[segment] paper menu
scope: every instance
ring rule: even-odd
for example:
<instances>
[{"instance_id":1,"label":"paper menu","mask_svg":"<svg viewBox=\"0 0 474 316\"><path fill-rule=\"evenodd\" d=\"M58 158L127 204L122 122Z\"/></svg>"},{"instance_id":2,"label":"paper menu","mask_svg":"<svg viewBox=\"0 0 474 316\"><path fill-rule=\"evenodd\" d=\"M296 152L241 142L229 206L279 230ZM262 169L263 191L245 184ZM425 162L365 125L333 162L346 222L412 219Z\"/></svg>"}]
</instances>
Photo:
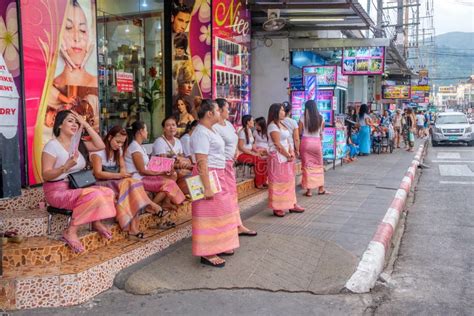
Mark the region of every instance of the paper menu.
<instances>
[{"instance_id":1,"label":"paper menu","mask_svg":"<svg viewBox=\"0 0 474 316\"><path fill-rule=\"evenodd\" d=\"M150 170L157 172L170 172L173 168L175 160L175 159L157 156L152 156L147 166L147 169Z\"/></svg>"},{"instance_id":2,"label":"paper menu","mask_svg":"<svg viewBox=\"0 0 474 316\"><path fill-rule=\"evenodd\" d=\"M204 186L201 180L200 174L186 179L186 183L193 201L196 201L204 198ZM209 177L210 181L211 189L214 193L218 193L222 190L220 182L218 178L217 172L214 170L209 172Z\"/></svg>"}]
</instances>

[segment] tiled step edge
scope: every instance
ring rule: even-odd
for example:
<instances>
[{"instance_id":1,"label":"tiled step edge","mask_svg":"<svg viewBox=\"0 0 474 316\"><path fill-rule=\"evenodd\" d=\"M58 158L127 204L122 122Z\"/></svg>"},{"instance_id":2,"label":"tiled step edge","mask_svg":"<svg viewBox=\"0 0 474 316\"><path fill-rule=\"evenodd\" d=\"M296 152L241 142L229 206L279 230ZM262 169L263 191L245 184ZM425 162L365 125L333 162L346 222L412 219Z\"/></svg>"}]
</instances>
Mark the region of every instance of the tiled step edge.
<instances>
[{"instance_id":1,"label":"tiled step edge","mask_svg":"<svg viewBox=\"0 0 474 316\"><path fill-rule=\"evenodd\" d=\"M55 307L75 305L85 302L104 291L112 287L115 276L119 271L167 248L180 240L191 237L191 225L188 223L169 231L166 235L158 237L129 252L106 261L76 274L56 275L49 275L23 278L20 276L16 278L8 278L0 280L0 308L9 310L20 309L27 309L43 307Z\"/></svg>"}]
</instances>

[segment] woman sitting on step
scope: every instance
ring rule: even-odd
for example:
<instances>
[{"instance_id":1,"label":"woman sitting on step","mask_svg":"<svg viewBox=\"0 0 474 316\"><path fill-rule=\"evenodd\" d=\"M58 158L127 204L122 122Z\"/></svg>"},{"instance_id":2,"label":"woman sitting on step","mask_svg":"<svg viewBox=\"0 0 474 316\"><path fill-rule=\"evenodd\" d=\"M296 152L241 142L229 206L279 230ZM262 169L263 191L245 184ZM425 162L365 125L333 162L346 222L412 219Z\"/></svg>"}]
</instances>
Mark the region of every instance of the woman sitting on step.
<instances>
[{"instance_id":1,"label":"woman sitting on step","mask_svg":"<svg viewBox=\"0 0 474 316\"><path fill-rule=\"evenodd\" d=\"M53 127L53 133L55 137L46 144L43 149L41 162L42 166L42 177L45 182L43 186L46 202L56 208L68 209L73 211L71 224L62 234L62 238L76 254L86 251L77 234L80 225L91 223L94 229L104 238L112 239L111 233L101 220L117 216L114 204L114 192L108 188L98 186L76 189L69 188L68 175L83 170L86 166L86 160L81 151L95 152L105 148L103 141L93 128L78 114L68 110L58 112ZM83 128L87 131L91 140L87 141L80 140Z\"/></svg>"},{"instance_id":2,"label":"woman sitting on step","mask_svg":"<svg viewBox=\"0 0 474 316\"><path fill-rule=\"evenodd\" d=\"M177 175L177 183L183 193L188 194L188 189L185 180L186 177L190 176L193 165L190 159L185 157L182 145L180 139L176 138L177 132L177 119L173 116L168 116L162 121L163 135L157 138L153 144L153 148L152 155L162 157L175 159L174 169Z\"/></svg>"},{"instance_id":3,"label":"woman sitting on step","mask_svg":"<svg viewBox=\"0 0 474 316\"><path fill-rule=\"evenodd\" d=\"M125 129L120 126L114 126L103 139L105 144L105 149L100 151L91 153L90 155L95 178L98 180L97 185L108 187L114 191L116 199L117 220L122 230L128 231L129 236L141 239L144 238L144 234L139 231L139 210L146 207L147 211L155 214L161 211L161 207L152 201L150 199L145 191L143 184L140 180L133 179L126 169L123 153L127 146L127 133Z\"/></svg>"},{"instance_id":4,"label":"woman sitting on step","mask_svg":"<svg viewBox=\"0 0 474 316\"><path fill-rule=\"evenodd\" d=\"M184 202L185 198L183 193L176 183L176 172L172 172L166 173L149 170L147 166L149 162L149 158L145 149L142 145L143 141L148 139L148 135L147 126L142 121L137 121L133 123L129 132L129 145L124 156L126 170L130 173L134 179L142 180L145 190L157 194L153 200L157 205L164 201L163 208L172 211L177 209L177 206Z\"/></svg>"}]
</instances>

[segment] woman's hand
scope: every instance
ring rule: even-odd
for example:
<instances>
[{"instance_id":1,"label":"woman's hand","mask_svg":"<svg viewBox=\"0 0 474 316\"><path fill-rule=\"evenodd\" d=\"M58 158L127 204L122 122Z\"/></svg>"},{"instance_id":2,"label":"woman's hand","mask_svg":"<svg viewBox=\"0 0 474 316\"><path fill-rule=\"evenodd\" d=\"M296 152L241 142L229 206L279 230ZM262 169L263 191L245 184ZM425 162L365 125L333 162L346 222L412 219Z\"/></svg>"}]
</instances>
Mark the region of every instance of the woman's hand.
<instances>
[{"instance_id":1,"label":"woman's hand","mask_svg":"<svg viewBox=\"0 0 474 316\"><path fill-rule=\"evenodd\" d=\"M205 188L204 191L204 198L207 199L213 199L214 195L214 192L210 189L212 188Z\"/></svg>"},{"instance_id":2,"label":"woman's hand","mask_svg":"<svg viewBox=\"0 0 474 316\"><path fill-rule=\"evenodd\" d=\"M120 179L126 178L130 178L132 175L129 173L125 171L120 171L119 175L120 177Z\"/></svg>"},{"instance_id":3,"label":"woman's hand","mask_svg":"<svg viewBox=\"0 0 474 316\"><path fill-rule=\"evenodd\" d=\"M77 152L75 154L70 156L70 157L63 166L63 170L66 172L72 168L76 165L77 165L77 161L79 156L79 152L75 151Z\"/></svg>"},{"instance_id":4,"label":"woman's hand","mask_svg":"<svg viewBox=\"0 0 474 316\"><path fill-rule=\"evenodd\" d=\"M80 115L76 112L75 111L71 111L71 112L73 116L81 126L83 126L86 130L88 126L89 127L90 127L89 123Z\"/></svg>"}]
</instances>

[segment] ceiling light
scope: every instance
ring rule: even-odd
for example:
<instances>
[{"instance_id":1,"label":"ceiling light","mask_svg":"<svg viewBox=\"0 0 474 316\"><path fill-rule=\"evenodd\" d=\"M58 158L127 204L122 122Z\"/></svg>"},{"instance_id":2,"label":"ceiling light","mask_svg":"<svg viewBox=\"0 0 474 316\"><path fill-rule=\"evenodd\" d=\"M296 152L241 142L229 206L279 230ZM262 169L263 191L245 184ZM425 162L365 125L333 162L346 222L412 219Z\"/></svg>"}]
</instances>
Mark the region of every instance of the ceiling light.
<instances>
[{"instance_id":1,"label":"ceiling light","mask_svg":"<svg viewBox=\"0 0 474 316\"><path fill-rule=\"evenodd\" d=\"M146 1L147 0L143 0L142 7L148 7L148 5Z\"/></svg>"},{"instance_id":2,"label":"ceiling light","mask_svg":"<svg viewBox=\"0 0 474 316\"><path fill-rule=\"evenodd\" d=\"M130 31L129 26L127 21L127 25L125 31L127 33L131 32Z\"/></svg>"},{"instance_id":3,"label":"ceiling light","mask_svg":"<svg viewBox=\"0 0 474 316\"><path fill-rule=\"evenodd\" d=\"M311 18L290 18L289 21L292 22L331 22L344 21L344 18L318 18L315 17Z\"/></svg>"}]
</instances>

